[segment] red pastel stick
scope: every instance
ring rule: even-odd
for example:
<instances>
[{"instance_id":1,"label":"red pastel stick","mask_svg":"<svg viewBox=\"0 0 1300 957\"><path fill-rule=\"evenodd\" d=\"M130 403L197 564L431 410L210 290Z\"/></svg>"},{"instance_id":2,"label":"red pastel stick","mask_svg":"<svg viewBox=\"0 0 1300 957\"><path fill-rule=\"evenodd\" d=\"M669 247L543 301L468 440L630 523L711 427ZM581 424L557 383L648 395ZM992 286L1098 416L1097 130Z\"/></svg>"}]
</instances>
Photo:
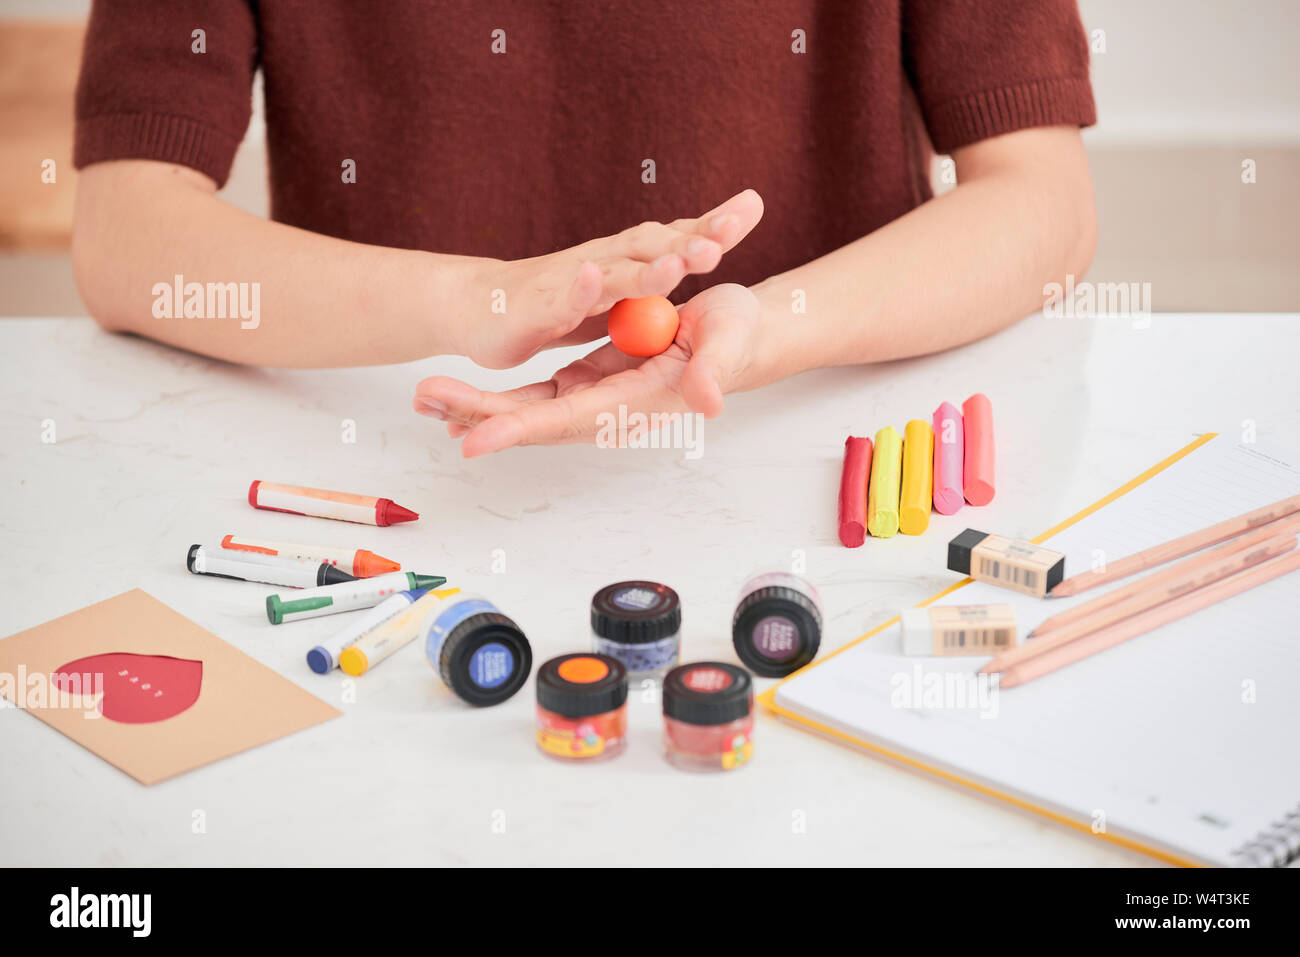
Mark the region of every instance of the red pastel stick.
<instances>
[{"instance_id":1,"label":"red pastel stick","mask_svg":"<svg viewBox=\"0 0 1300 957\"><path fill-rule=\"evenodd\" d=\"M962 404L965 438L964 457L963 488L965 500L973 506L986 506L995 496L995 456L993 419L991 403L986 395L977 392Z\"/></svg>"},{"instance_id":2,"label":"red pastel stick","mask_svg":"<svg viewBox=\"0 0 1300 957\"><path fill-rule=\"evenodd\" d=\"M863 545L866 535L867 488L871 464L873 447L871 439L849 436L845 442L845 453L839 497L839 539L844 546L852 548Z\"/></svg>"}]
</instances>

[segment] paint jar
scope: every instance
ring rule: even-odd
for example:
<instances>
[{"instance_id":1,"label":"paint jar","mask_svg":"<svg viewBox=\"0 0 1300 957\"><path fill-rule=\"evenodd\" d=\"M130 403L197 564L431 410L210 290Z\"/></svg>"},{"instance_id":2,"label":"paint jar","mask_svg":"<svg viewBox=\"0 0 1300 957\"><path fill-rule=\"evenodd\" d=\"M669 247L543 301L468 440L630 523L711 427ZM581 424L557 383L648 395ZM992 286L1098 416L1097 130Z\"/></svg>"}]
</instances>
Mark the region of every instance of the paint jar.
<instances>
[{"instance_id":1,"label":"paint jar","mask_svg":"<svg viewBox=\"0 0 1300 957\"><path fill-rule=\"evenodd\" d=\"M627 707L628 685L625 667L616 659L602 654L577 653L560 656L549 660L539 667L536 683L537 698L536 733L538 748L547 756L566 761L595 761L614 757L625 751L627 736Z\"/></svg>"},{"instance_id":2,"label":"paint jar","mask_svg":"<svg viewBox=\"0 0 1300 957\"><path fill-rule=\"evenodd\" d=\"M479 596L467 595L437 605L421 626L420 638L427 660L441 676L443 683L469 704L476 706L495 705L510 698L524 685L531 670L532 652L527 638L513 620L503 614L489 601Z\"/></svg>"},{"instance_id":3,"label":"paint jar","mask_svg":"<svg viewBox=\"0 0 1300 957\"><path fill-rule=\"evenodd\" d=\"M685 770L715 771L731 770L746 764L752 756L753 706L752 680L748 672L735 665L707 661L682 665L670 671L664 680L662 701L665 729L665 754L670 763Z\"/></svg>"},{"instance_id":4,"label":"paint jar","mask_svg":"<svg viewBox=\"0 0 1300 957\"><path fill-rule=\"evenodd\" d=\"M822 623L822 609L817 589L801 577L787 573L768 573L751 578L743 587L733 617L732 634L734 647L742 662L755 674L766 677L785 677L813 660L820 646Z\"/></svg>"},{"instance_id":5,"label":"paint jar","mask_svg":"<svg viewBox=\"0 0 1300 957\"><path fill-rule=\"evenodd\" d=\"M590 612L594 651L617 659L625 668L631 681L649 678L658 680L679 662L681 611L678 595L672 588L656 582L639 580L619 582L602 588L593 597Z\"/></svg>"}]
</instances>

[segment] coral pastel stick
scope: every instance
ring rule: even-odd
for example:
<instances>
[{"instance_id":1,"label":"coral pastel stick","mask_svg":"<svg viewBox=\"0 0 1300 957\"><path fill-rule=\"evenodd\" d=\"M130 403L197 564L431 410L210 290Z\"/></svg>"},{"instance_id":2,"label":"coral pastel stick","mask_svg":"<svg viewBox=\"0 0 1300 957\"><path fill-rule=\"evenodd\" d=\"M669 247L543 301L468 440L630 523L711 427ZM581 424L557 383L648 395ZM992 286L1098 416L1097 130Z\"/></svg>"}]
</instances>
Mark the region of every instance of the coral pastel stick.
<instances>
[{"instance_id":1,"label":"coral pastel stick","mask_svg":"<svg viewBox=\"0 0 1300 957\"><path fill-rule=\"evenodd\" d=\"M1049 597L1066 597L1097 586L1182 557L1300 511L1300 494L1263 507L1110 563L1102 570L1085 572L1065 580L1052 589Z\"/></svg>"},{"instance_id":2,"label":"coral pastel stick","mask_svg":"<svg viewBox=\"0 0 1300 957\"><path fill-rule=\"evenodd\" d=\"M995 455L993 417L990 400L983 393L976 393L963 403L964 436L963 489L965 500L973 505L982 506L992 501L995 493Z\"/></svg>"},{"instance_id":3,"label":"coral pastel stick","mask_svg":"<svg viewBox=\"0 0 1300 957\"><path fill-rule=\"evenodd\" d=\"M1137 636L1150 631L1300 568L1300 550L1286 554L1123 620L1111 626L1081 637L1059 643L1052 637L1036 640L1022 647L1039 649L1033 656L1003 670L997 658L981 669L981 673L1000 673L999 687L1005 689L1022 684Z\"/></svg>"},{"instance_id":4,"label":"coral pastel stick","mask_svg":"<svg viewBox=\"0 0 1300 957\"><path fill-rule=\"evenodd\" d=\"M933 506L935 511L945 515L955 514L965 503L963 489L964 447L964 432L962 414L950 403L944 402L933 412L932 423L934 438L933 467Z\"/></svg>"},{"instance_id":5,"label":"coral pastel stick","mask_svg":"<svg viewBox=\"0 0 1300 957\"><path fill-rule=\"evenodd\" d=\"M1284 533L1294 534L1300 531L1300 514L1261 527L1255 531L1230 539L1217 547L1174 564L1159 572L1140 578L1125 586L1112 590L1045 620L1031 631L1029 637L1038 637L1091 615L1102 609L1126 600L1135 595L1180 579L1192 571L1249 549Z\"/></svg>"},{"instance_id":6,"label":"coral pastel stick","mask_svg":"<svg viewBox=\"0 0 1300 957\"><path fill-rule=\"evenodd\" d=\"M849 436L845 441L845 451L839 496L839 539L844 546L852 548L861 546L865 542L866 530L867 489L872 459L872 439Z\"/></svg>"}]
</instances>

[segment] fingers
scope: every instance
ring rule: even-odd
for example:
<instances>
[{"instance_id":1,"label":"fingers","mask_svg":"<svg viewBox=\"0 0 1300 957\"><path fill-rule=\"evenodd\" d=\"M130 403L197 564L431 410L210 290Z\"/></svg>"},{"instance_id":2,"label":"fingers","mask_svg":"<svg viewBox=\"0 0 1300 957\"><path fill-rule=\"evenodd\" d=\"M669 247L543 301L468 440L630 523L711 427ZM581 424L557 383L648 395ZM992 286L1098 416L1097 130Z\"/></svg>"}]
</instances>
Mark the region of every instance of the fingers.
<instances>
[{"instance_id":1,"label":"fingers","mask_svg":"<svg viewBox=\"0 0 1300 957\"><path fill-rule=\"evenodd\" d=\"M682 256L690 273L706 272L715 268L722 254L736 245L756 226L763 213L763 203L758 194L751 189L742 192L700 217L679 219L669 224L646 222L623 231L610 239L610 246L603 252L607 255L623 256L651 262L668 251Z\"/></svg>"},{"instance_id":2,"label":"fingers","mask_svg":"<svg viewBox=\"0 0 1300 957\"><path fill-rule=\"evenodd\" d=\"M472 425L493 415L509 411L526 402L555 397L555 382L536 383L503 393L484 391L449 377L437 376L425 380L418 384L412 406L418 413L447 422L452 425Z\"/></svg>"},{"instance_id":3,"label":"fingers","mask_svg":"<svg viewBox=\"0 0 1300 957\"><path fill-rule=\"evenodd\" d=\"M681 386L683 398L691 410L712 418L721 414L724 407L723 395L742 374L749 361L755 318L751 311L756 305L749 290L732 284L724 284L690 300L681 309L682 320L693 328L691 355L682 374Z\"/></svg>"},{"instance_id":4,"label":"fingers","mask_svg":"<svg viewBox=\"0 0 1300 957\"><path fill-rule=\"evenodd\" d=\"M746 189L697 219L684 219L675 221L670 226L684 232L691 232L706 236L719 244L724 252L728 251L740 242L761 220L764 210L764 204L759 194L754 189Z\"/></svg>"},{"instance_id":5,"label":"fingers","mask_svg":"<svg viewBox=\"0 0 1300 957\"><path fill-rule=\"evenodd\" d=\"M691 410L702 414L707 418L714 418L721 414L724 408L721 368L713 358L708 356L696 355L688 363L684 371L681 384L683 397Z\"/></svg>"},{"instance_id":6,"label":"fingers","mask_svg":"<svg viewBox=\"0 0 1300 957\"><path fill-rule=\"evenodd\" d=\"M478 457L518 445L557 444L588 441L599 432L603 416L612 415L621 403L629 407L656 407L658 403L647 402L645 396L637 396L653 382L632 371L604 379L583 390L559 396L552 400L521 405L510 411L492 416L470 429L462 441L462 453L465 458ZM660 403L672 400L661 396Z\"/></svg>"},{"instance_id":7,"label":"fingers","mask_svg":"<svg viewBox=\"0 0 1300 957\"><path fill-rule=\"evenodd\" d=\"M664 295L678 285L690 269L689 264L678 254L667 254L648 264L632 259L614 259L605 261L602 265L603 285L601 298L590 308L588 312L606 312L618 299L654 295ZM710 243L714 251L714 260L719 259L721 255L720 247Z\"/></svg>"}]
</instances>

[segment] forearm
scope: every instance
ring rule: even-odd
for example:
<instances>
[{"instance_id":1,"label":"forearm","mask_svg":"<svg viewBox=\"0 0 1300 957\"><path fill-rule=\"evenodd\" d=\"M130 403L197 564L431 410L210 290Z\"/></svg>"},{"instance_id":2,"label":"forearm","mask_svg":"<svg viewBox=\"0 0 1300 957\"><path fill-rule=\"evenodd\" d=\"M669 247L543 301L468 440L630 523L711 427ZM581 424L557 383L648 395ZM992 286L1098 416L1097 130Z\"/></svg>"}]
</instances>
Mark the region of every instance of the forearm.
<instances>
[{"instance_id":1,"label":"forearm","mask_svg":"<svg viewBox=\"0 0 1300 957\"><path fill-rule=\"evenodd\" d=\"M323 367L395 363L456 350L457 318L450 314L463 274L474 260L349 242L263 220L218 199L212 181L188 169L135 161L87 167L79 189L73 255L79 289L92 315L106 328L133 333L230 362L286 367ZM218 286L210 297L207 284Z\"/></svg>"},{"instance_id":2,"label":"forearm","mask_svg":"<svg viewBox=\"0 0 1300 957\"><path fill-rule=\"evenodd\" d=\"M763 326L774 330L775 349L787 375L809 368L890 360L947 349L994 333L1042 306L1044 283L1062 281L1067 272L1081 277L1091 261L1096 232L1090 181L1077 131L1037 130L1002 138L1031 137L1027 145L998 144L989 151L958 156L959 186L856 242L755 286L764 314ZM793 308L802 299L806 313Z\"/></svg>"}]
</instances>

